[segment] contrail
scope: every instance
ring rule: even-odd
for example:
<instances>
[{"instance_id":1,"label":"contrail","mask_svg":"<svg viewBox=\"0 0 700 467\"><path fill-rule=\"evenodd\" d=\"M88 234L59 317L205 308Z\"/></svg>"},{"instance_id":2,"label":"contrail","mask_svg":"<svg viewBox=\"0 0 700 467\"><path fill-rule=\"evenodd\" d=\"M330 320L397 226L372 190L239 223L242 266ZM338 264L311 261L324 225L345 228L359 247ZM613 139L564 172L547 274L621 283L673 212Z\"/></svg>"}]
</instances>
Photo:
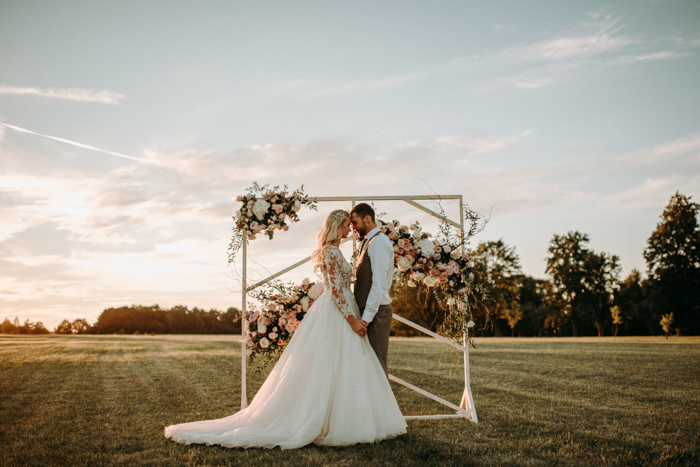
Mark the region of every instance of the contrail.
<instances>
[{"instance_id":1,"label":"contrail","mask_svg":"<svg viewBox=\"0 0 700 467\"><path fill-rule=\"evenodd\" d=\"M61 138L43 134L4 123L0 122L1 125L19 132L31 134L80 147L97 151L111 155L136 161L142 163L151 164L153 163L148 160L114 152L77 142Z\"/></svg>"}]
</instances>

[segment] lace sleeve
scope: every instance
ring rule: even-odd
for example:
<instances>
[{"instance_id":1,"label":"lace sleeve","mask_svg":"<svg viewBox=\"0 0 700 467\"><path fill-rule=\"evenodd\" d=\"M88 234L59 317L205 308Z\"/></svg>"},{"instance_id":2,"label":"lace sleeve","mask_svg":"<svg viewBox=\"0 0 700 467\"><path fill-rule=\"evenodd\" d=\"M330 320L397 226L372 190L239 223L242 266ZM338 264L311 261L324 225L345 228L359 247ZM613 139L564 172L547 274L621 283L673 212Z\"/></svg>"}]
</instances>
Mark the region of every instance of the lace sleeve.
<instances>
[{"instance_id":1,"label":"lace sleeve","mask_svg":"<svg viewBox=\"0 0 700 467\"><path fill-rule=\"evenodd\" d=\"M336 305L345 318L351 315L350 307L343 292L342 279L342 263L343 259L341 255L340 250L336 247L330 246L324 250L324 262L325 270L331 295Z\"/></svg>"}]
</instances>

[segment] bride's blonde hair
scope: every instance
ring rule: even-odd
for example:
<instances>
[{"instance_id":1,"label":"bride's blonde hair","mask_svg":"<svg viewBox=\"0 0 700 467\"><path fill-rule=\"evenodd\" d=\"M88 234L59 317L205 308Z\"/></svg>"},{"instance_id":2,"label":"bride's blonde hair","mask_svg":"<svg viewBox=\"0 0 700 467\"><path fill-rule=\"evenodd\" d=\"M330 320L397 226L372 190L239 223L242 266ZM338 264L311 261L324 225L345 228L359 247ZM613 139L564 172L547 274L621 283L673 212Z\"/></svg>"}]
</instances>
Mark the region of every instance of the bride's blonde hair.
<instances>
[{"instance_id":1,"label":"bride's blonde hair","mask_svg":"<svg viewBox=\"0 0 700 467\"><path fill-rule=\"evenodd\" d=\"M315 251L312 253L311 257L314 264L314 269L317 269L322 266L324 259L324 250L334 241L342 238L342 233L341 226L345 219L349 217L348 212L343 210L334 210L327 217L317 237L317 242Z\"/></svg>"}]
</instances>

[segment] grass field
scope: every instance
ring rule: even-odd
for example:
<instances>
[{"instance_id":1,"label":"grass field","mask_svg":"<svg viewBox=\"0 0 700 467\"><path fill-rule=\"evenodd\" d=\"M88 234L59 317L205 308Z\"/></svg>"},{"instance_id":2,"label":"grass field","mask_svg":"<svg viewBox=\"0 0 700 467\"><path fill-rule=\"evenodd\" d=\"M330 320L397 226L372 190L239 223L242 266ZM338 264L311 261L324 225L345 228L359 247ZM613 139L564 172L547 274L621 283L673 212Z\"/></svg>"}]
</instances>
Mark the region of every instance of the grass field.
<instances>
[{"instance_id":1,"label":"grass field","mask_svg":"<svg viewBox=\"0 0 700 467\"><path fill-rule=\"evenodd\" d=\"M700 338L478 339L478 350L471 351L472 389L480 423L463 420L409 421L408 435L376 444L337 448L320 448L313 445L295 451L229 449L199 445L183 446L163 438L164 425L226 416L240 409L240 347L235 336L0 336L0 465L15 465L427 465L700 465ZM440 344L424 339L392 339L389 365L391 373L458 404L463 388L462 359ZM403 414L449 413L449 409L392 383ZM249 396L258 389L266 374L250 372Z\"/></svg>"}]
</instances>

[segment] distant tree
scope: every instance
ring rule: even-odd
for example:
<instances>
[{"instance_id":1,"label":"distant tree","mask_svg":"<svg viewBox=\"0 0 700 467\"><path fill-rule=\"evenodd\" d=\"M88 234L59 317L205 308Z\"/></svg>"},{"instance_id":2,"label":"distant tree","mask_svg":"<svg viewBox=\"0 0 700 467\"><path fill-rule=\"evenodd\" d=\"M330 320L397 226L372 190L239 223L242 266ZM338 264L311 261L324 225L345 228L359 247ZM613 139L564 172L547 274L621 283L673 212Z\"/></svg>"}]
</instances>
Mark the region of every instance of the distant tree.
<instances>
[{"instance_id":1,"label":"distant tree","mask_svg":"<svg viewBox=\"0 0 700 467\"><path fill-rule=\"evenodd\" d=\"M520 279L522 274L519 257L514 248L507 245L501 240L495 241L481 242L470 255L474 273L486 290L488 295L486 299L475 307L474 311L477 318L487 316L493 326L496 336L502 335L498 319L508 319L508 324L512 323L511 332L522 316L518 300Z\"/></svg>"},{"instance_id":2,"label":"distant tree","mask_svg":"<svg viewBox=\"0 0 700 467\"><path fill-rule=\"evenodd\" d=\"M86 320L84 319L77 319L70 325L72 326L72 330L77 334L85 334L89 332L90 326Z\"/></svg>"},{"instance_id":3,"label":"distant tree","mask_svg":"<svg viewBox=\"0 0 700 467\"><path fill-rule=\"evenodd\" d=\"M1 326L1 332L5 334L16 334L19 332L17 326L16 326L7 318L5 318L5 319L0 326Z\"/></svg>"},{"instance_id":4,"label":"distant tree","mask_svg":"<svg viewBox=\"0 0 700 467\"><path fill-rule=\"evenodd\" d=\"M540 336L546 333L545 326L545 322L550 310L546 300L548 281L541 279L537 279L531 276L523 275L520 279L518 300L523 316L519 323L519 329L523 335L530 336Z\"/></svg>"},{"instance_id":5,"label":"distant tree","mask_svg":"<svg viewBox=\"0 0 700 467\"><path fill-rule=\"evenodd\" d=\"M149 333L194 334L232 334L241 332L241 311L233 307L229 308L226 313L213 309L207 311L197 308L191 310L183 306L176 306L170 310L162 309L157 305L149 306L133 305L129 307L111 308L105 309L93 327L89 327L86 332L95 333L116 333L133 334L137 332L141 334Z\"/></svg>"},{"instance_id":6,"label":"distant tree","mask_svg":"<svg viewBox=\"0 0 700 467\"><path fill-rule=\"evenodd\" d=\"M46 329L42 322L35 322L31 327L31 334L48 334L50 333L48 329Z\"/></svg>"},{"instance_id":7,"label":"distant tree","mask_svg":"<svg viewBox=\"0 0 700 467\"><path fill-rule=\"evenodd\" d=\"M613 334L616 338L618 334L618 326L623 323L622 317L622 313L619 307L615 305L611 307L610 312L611 312L613 327L614 325Z\"/></svg>"},{"instance_id":8,"label":"distant tree","mask_svg":"<svg viewBox=\"0 0 700 467\"><path fill-rule=\"evenodd\" d=\"M674 315L672 311L671 313L662 315L660 322L660 324L662 328L665 333L666 339L668 339L668 335L670 334L674 320Z\"/></svg>"},{"instance_id":9,"label":"distant tree","mask_svg":"<svg viewBox=\"0 0 700 467\"><path fill-rule=\"evenodd\" d=\"M523 310L518 306L512 306L507 308L503 312L503 314L506 319L508 324L511 329L511 336L515 337L515 326L519 323L523 316Z\"/></svg>"},{"instance_id":10,"label":"distant tree","mask_svg":"<svg viewBox=\"0 0 700 467\"><path fill-rule=\"evenodd\" d=\"M625 335L646 335L655 334L655 330L658 330L658 320L653 318L649 304L648 295L648 281L643 280L639 271L634 268L625 280L620 282L618 288L614 293L613 303L620 309L622 324L621 329Z\"/></svg>"},{"instance_id":11,"label":"distant tree","mask_svg":"<svg viewBox=\"0 0 700 467\"><path fill-rule=\"evenodd\" d=\"M690 201L691 198L675 192L662 215L662 219L648 240L644 255L647 263L650 286L650 297L654 313L657 317L661 315L672 313L678 333L689 334L700 334L700 227L698 223L699 204Z\"/></svg>"},{"instance_id":12,"label":"distant tree","mask_svg":"<svg viewBox=\"0 0 700 467\"><path fill-rule=\"evenodd\" d=\"M593 324L599 336L603 334L605 321L610 317L609 309L619 274L618 256L602 253L596 253L587 247L589 240L588 235L575 231L563 236L555 235L550 243L546 272L550 275L552 287L551 292L553 298L560 302L560 309L564 316L557 320L551 318L550 323L565 320L570 322L573 337L578 336L580 330Z\"/></svg>"},{"instance_id":13,"label":"distant tree","mask_svg":"<svg viewBox=\"0 0 700 467\"><path fill-rule=\"evenodd\" d=\"M392 308L395 313L419 325L436 332L439 326L443 322L444 316L444 309L439 304L431 290L425 287L411 287L406 284L401 284L394 282L391 289L390 294L392 298ZM403 337L423 335L421 332L396 320L393 320L391 329L393 335Z\"/></svg>"},{"instance_id":14,"label":"distant tree","mask_svg":"<svg viewBox=\"0 0 700 467\"><path fill-rule=\"evenodd\" d=\"M19 334L31 334L32 324L29 320L30 319L26 319L22 326L19 326Z\"/></svg>"},{"instance_id":15,"label":"distant tree","mask_svg":"<svg viewBox=\"0 0 700 467\"><path fill-rule=\"evenodd\" d=\"M57 334L72 334L73 332L73 327L71 323L67 320L64 320L56 327L54 332Z\"/></svg>"}]
</instances>

